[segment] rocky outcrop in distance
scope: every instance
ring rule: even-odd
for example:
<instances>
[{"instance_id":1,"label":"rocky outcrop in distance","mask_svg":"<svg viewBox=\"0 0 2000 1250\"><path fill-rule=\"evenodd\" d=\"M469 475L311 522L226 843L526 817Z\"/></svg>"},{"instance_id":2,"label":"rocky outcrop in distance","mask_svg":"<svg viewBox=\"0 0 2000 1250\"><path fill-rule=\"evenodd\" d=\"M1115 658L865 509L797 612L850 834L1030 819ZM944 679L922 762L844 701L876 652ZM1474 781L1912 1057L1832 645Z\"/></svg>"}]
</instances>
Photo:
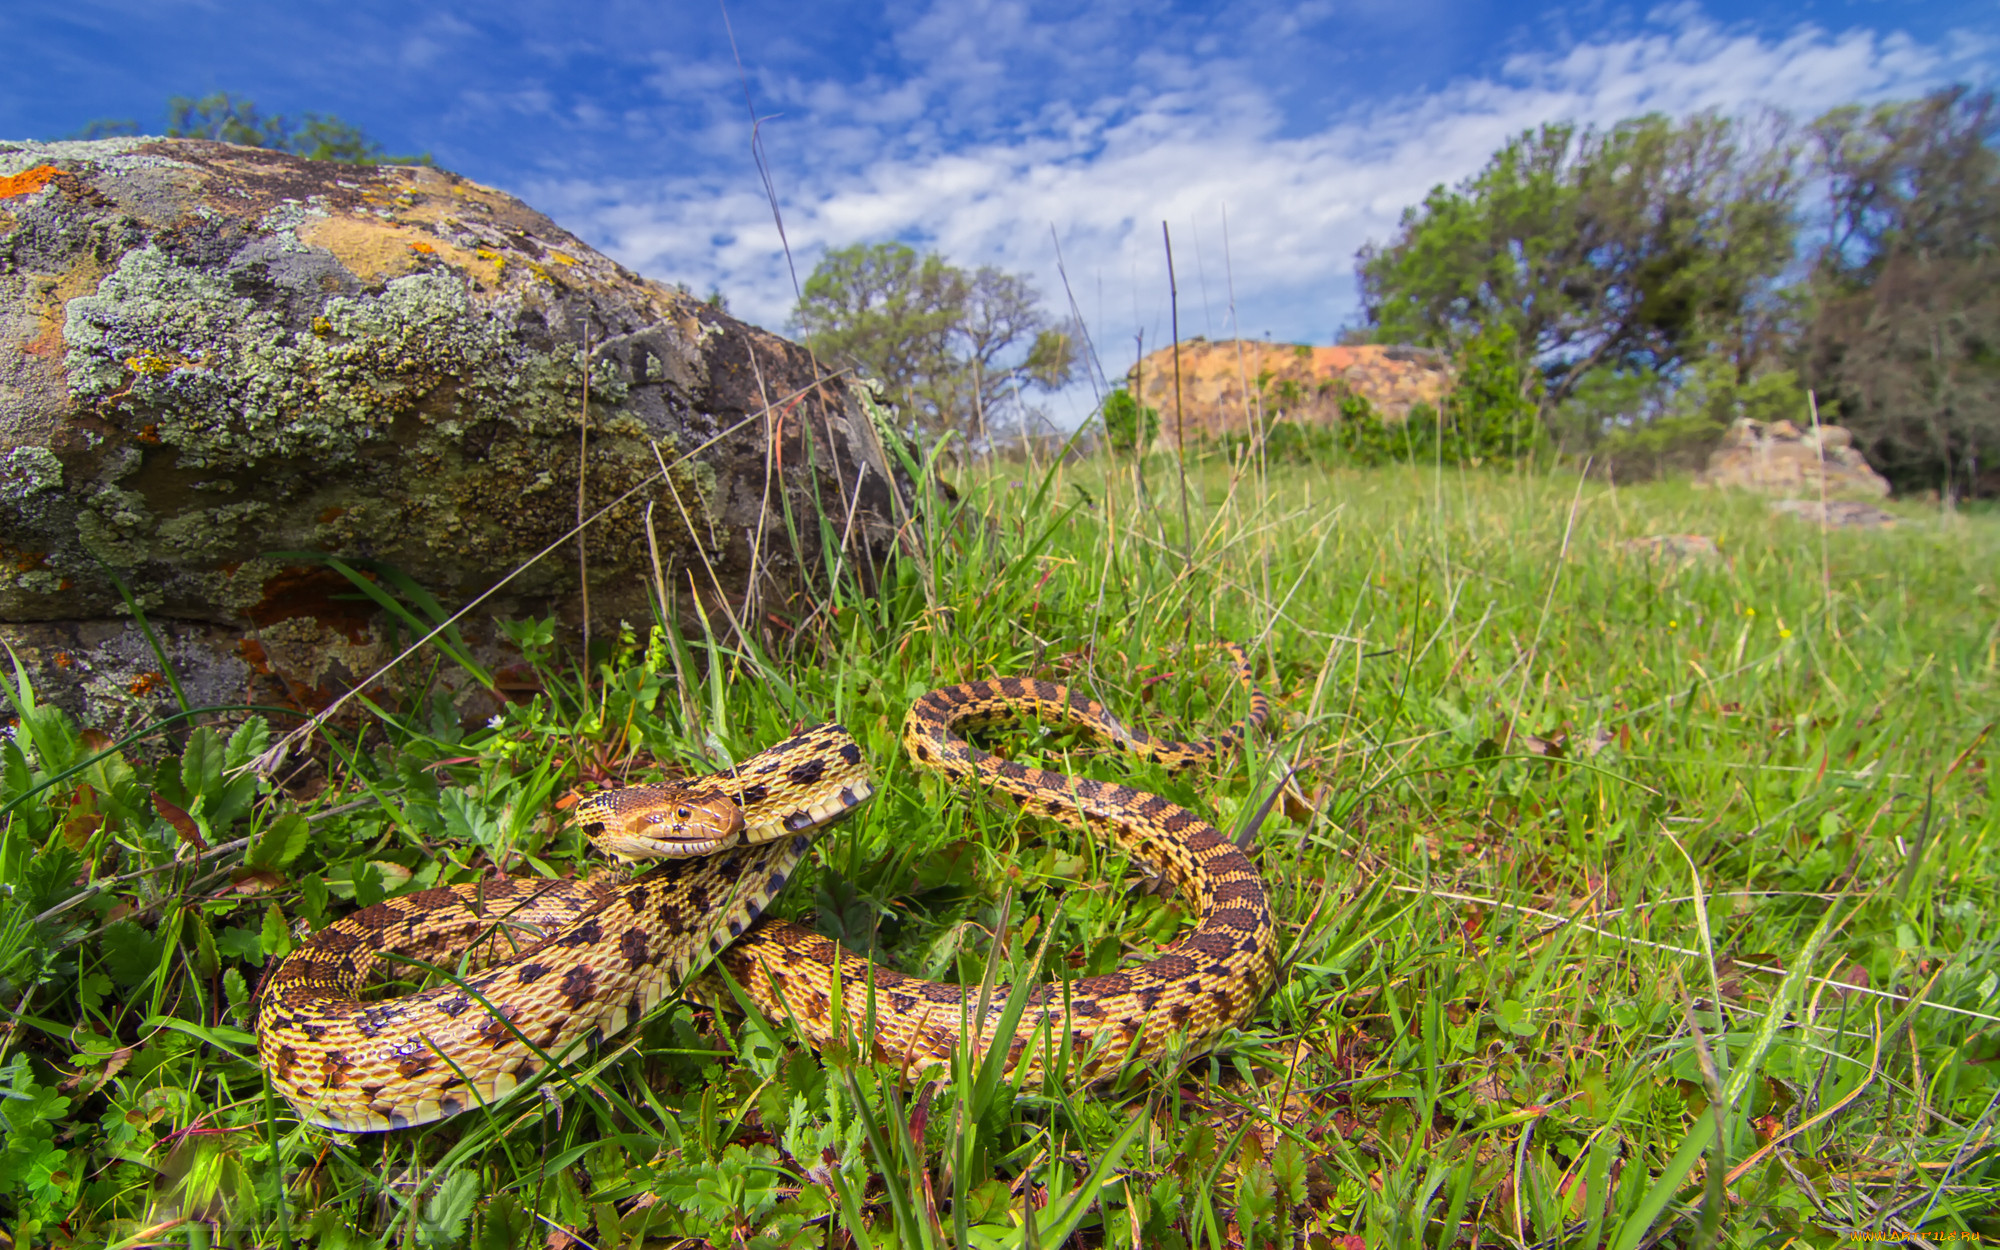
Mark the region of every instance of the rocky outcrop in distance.
<instances>
[{"instance_id":1,"label":"rocky outcrop in distance","mask_svg":"<svg viewBox=\"0 0 2000 1250\"><path fill-rule=\"evenodd\" d=\"M1730 487L1783 495L1817 496L1823 488L1828 495L1850 495L1871 498L1888 497L1891 484L1869 465L1844 427L1830 424L1803 430L1786 420L1768 423L1741 417L1731 424L1694 483L1698 486Z\"/></svg>"},{"instance_id":2,"label":"rocky outcrop in distance","mask_svg":"<svg viewBox=\"0 0 2000 1250\"><path fill-rule=\"evenodd\" d=\"M1316 426L1338 420L1340 401L1350 394L1366 398L1385 422L1400 423L1417 404L1439 405L1451 384L1449 360L1443 353L1423 348L1375 345L1317 347L1246 340L1194 340L1148 354L1127 375L1128 390L1160 414L1159 437L1168 446L1174 445L1182 427L1190 444L1248 432L1279 419ZM1175 379L1176 353L1179 366L1178 422Z\"/></svg>"}]
</instances>

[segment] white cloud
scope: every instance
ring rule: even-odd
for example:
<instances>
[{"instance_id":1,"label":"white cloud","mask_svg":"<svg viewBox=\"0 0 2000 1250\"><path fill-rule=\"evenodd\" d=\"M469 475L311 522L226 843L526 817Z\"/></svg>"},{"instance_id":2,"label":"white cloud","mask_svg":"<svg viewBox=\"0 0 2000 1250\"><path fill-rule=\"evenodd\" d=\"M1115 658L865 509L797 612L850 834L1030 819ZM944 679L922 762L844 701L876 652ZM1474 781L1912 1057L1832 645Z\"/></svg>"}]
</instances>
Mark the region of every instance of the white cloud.
<instances>
[{"instance_id":1,"label":"white cloud","mask_svg":"<svg viewBox=\"0 0 2000 1250\"><path fill-rule=\"evenodd\" d=\"M959 264L991 263L1033 275L1053 305L1062 299L1049 228L1060 234L1067 271L1094 338L1120 368L1136 328L1162 342L1168 306L1159 222L1173 223L1184 333L1225 332L1225 262L1246 334L1324 342L1353 311L1352 262L1360 244L1390 235L1400 211L1434 186L1467 177L1509 136L1552 119L1605 124L1642 112L1732 111L1769 103L1805 115L1840 102L1914 94L1962 72L1987 50L1967 38L1948 48L1922 46L1900 35L1803 27L1775 37L1720 26L1691 10L1668 10L1637 31L1506 58L1491 75L1459 78L1436 90L1357 104L1316 124L1286 115L1282 84L1263 81L1258 64L1147 47L1112 78L1088 67L1118 15L1094 14L1088 32L1039 28L1002 0L940 0L952 6L906 24L899 52L916 72L902 80L758 82L755 89L785 115L765 132L790 242L802 279L822 249L899 237L938 249ZM526 196L643 273L726 292L739 316L782 328L794 298L770 213L747 156L747 127L738 96L695 144L736 157L649 185L554 183L526 189ZM1022 97L1021 55L1073 87ZM672 86L738 92L720 73L680 70Z\"/></svg>"},{"instance_id":2,"label":"white cloud","mask_svg":"<svg viewBox=\"0 0 2000 1250\"><path fill-rule=\"evenodd\" d=\"M455 47L462 47L477 32L470 24L448 13L434 12L425 17L403 36L396 50L396 60L402 68L414 70L428 69L452 53Z\"/></svg>"}]
</instances>

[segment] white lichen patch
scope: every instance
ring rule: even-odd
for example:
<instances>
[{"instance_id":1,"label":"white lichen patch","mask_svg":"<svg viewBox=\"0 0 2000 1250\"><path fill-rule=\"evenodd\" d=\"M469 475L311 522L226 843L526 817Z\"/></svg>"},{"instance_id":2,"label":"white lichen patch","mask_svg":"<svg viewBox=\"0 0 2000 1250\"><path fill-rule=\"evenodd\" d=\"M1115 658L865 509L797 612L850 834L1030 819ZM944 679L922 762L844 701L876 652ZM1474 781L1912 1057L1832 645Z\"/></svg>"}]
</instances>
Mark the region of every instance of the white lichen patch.
<instances>
[{"instance_id":1,"label":"white lichen patch","mask_svg":"<svg viewBox=\"0 0 2000 1250\"><path fill-rule=\"evenodd\" d=\"M39 493L61 489L63 482L63 469L60 459L49 447L25 446L11 449L0 457L0 503L18 504Z\"/></svg>"},{"instance_id":2,"label":"white lichen patch","mask_svg":"<svg viewBox=\"0 0 2000 1250\"><path fill-rule=\"evenodd\" d=\"M131 568L150 555L150 539L157 525L144 495L106 484L94 491L85 505L76 512L76 533L86 550L113 567Z\"/></svg>"},{"instance_id":3,"label":"white lichen patch","mask_svg":"<svg viewBox=\"0 0 2000 1250\"><path fill-rule=\"evenodd\" d=\"M270 516L272 511L269 505L256 502L244 502L211 508L184 511L162 521L158 529L157 548L178 557L195 560L217 556L232 550L242 537L243 527Z\"/></svg>"},{"instance_id":4,"label":"white lichen patch","mask_svg":"<svg viewBox=\"0 0 2000 1250\"><path fill-rule=\"evenodd\" d=\"M50 165L80 173L85 165L115 172L147 168L188 168L185 163L150 154L133 155L134 149L159 142L156 136L122 136L108 139L43 142L30 140L0 142L0 177L9 177L39 166Z\"/></svg>"},{"instance_id":5,"label":"white lichen patch","mask_svg":"<svg viewBox=\"0 0 2000 1250\"><path fill-rule=\"evenodd\" d=\"M183 468L235 468L277 457L310 457L338 466L369 442L386 438L396 417L417 412L441 424L470 411L528 428L566 421L576 381L574 349L540 353L518 345L497 320L472 306L463 278L447 273L406 275L377 294L329 297L310 330L297 332L234 291L225 278L180 264L154 245L128 252L92 294L68 301L65 325L66 363L73 397L95 402L145 439L174 449ZM608 401L621 399L624 388L607 376L602 387ZM450 401L423 407L441 392Z\"/></svg>"},{"instance_id":6,"label":"white lichen patch","mask_svg":"<svg viewBox=\"0 0 2000 1250\"><path fill-rule=\"evenodd\" d=\"M238 565L225 566L228 571L218 571L202 579L206 602L225 612L244 613L262 600L266 583L283 572L286 566L281 562L252 556Z\"/></svg>"},{"instance_id":7,"label":"white lichen patch","mask_svg":"<svg viewBox=\"0 0 2000 1250\"><path fill-rule=\"evenodd\" d=\"M14 588L26 594L38 596L47 596L56 594L61 590L63 579L59 573L46 569L37 569L15 574L11 579L11 583Z\"/></svg>"},{"instance_id":8,"label":"white lichen patch","mask_svg":"<svg viewBox=\"0 0 2000 1250\"><path fill-rule=\"evenodd\" d=\"M322 197L313 197L307 201L287 200L267 212L257 223L259 229L270 233L292 235L298 227L312 220L327 218L330 214L324 206Z\"/></svg>"},{"instance_id":9,"label":"white lichen patch","mask_svg":"<svg viewBox=\"0 0 2000 1250\"><path fill-rule=\"evenodd\" d=\"M717 487L717 476L714 467L706 461L698 459L684 461L678 468L684 466L687 476L692 479L694 488L699 495L705 507L713 503Z\"/></svg>"}]
</instances>

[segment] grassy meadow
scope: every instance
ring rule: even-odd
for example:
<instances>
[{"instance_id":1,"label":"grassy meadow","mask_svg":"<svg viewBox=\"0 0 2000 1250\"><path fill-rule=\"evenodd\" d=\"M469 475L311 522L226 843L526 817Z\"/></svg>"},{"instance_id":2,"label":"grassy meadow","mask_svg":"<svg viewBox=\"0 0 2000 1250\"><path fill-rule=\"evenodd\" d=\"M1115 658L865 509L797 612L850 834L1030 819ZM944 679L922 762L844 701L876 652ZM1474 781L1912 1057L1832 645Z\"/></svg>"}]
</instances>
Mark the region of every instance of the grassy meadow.
<instances>
[{"instance_id":1,"label":"grassy meadow","mask_svg":"<svg viewBox=\"0 0 2000 1250\"><path fill-rule=\"evenodd\" d=\"M488 724L463 726L434 682L458 663L447 649L411 662L399 696L315 743L327 784L308 799L261 785L239 769L290 723L172 730L112 755L10 682L20 724L0 750L0 992L0 1220L15 1245L958 1246L1362 1247L1935 1244L2000 1234L2000 812L1992 801L2000 712L2000 518L1900 505L1894 530L1824 533L1747 497L1485 470L1186 467L1162 457L1043 466L998 463L961 474L957 522L930 528L873 599L849 589L750 642L716 631L679 645L639 622L586 683L534 621L513 629L543 688ZM1008 672L1078 682L1130 721L1198 735L1243 710L1214 640L1245 643L1276 706L1276 724L1212 774L1171 776L1097 752L1078 734L1025 728L997 738L1014 757L1134 783L1211 811L1224 832L1252 831L1284 945L1283 977L1252 1020L1209 1054L1130 1067L1110 1088L1011 1086L973 1055L950 1080L912 1091L862 1053L805 1050L779 1022L679 1001L496 1107L408 1132L344 1137L301 1126L261 1078L246 1006L257 979L308 928L385 894L488 874L585 871L585 847L556 806L577 785L739 760L805 722L843 721L875 761L879 796L830 833L775 907L909 972L956 978L1100 973L1169 939L1186 917L1141 871L1065 830L916 770L897 745L903 710L928 687ZM1627 540L1691 533L1717 541L1717 559L1626 549Z\"/></svg>"}]
</instances>

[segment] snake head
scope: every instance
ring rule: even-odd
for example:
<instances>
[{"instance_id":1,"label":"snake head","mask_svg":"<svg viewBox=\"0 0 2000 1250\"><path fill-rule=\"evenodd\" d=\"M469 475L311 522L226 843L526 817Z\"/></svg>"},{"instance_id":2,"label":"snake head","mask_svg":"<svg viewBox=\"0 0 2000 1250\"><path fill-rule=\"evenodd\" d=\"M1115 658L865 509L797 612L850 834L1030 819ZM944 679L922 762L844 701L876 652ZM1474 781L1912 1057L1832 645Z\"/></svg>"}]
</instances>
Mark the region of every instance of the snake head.
<instances>
[{"instance_id":1,"label":"snake head","mask_svg":"<svg viewBox=\"0 0 2000 1250\"><path fill-rule=\"evenodd\" d=\"M670 784L629 788L596 795L578 808L578 818L597 849L622 861L694 857L712 854L739 842L744 832L743 812L736 802L726 797Z\"/></svg>"}]
</instances>

